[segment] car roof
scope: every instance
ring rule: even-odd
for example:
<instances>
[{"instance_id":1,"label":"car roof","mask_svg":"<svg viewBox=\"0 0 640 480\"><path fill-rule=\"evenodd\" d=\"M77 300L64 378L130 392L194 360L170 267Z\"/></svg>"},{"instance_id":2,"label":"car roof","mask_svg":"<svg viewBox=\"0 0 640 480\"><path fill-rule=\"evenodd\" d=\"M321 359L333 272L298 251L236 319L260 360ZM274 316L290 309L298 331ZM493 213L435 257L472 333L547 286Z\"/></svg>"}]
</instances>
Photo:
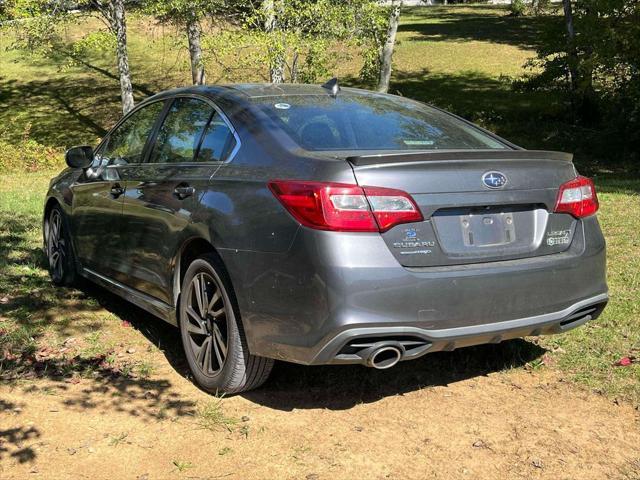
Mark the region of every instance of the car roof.
<instances>
[{"instance_id":1,"label":"car roof","mask_svg":"<svg viewBox=\"0 0 640 480\"><path fill-rule=\"evenodd\" d=\"M183 94L198 94L213 97L221 96L230 97L236 97L237 100L249 100L253 98L265 97L299 95L330 95L329 91L320 85L304 84L291 84L283 83L279 84L259 83L246 83L242 84L208 85L183 87L165 91L157 94L150 98L154 99ZM355 88L341 87L341 92L353 95L380 95L379 93Z\"/></svg>"},{"instance_id":2,"label":"car roof","mask_svg":"<svg viewBox=\"0 0 640 480\"><path fill-rule=\"evenodd\" d=\"M247 83L245 84L226 85L225 87L235 90L251 98L270 96L301 95L326 95L330 94L329 90L320 85L312 84L251 84ZM341 91L349 93L360 94L374 94L374 92L353 88L341 87Z\"/></svg>"}]
</instances>

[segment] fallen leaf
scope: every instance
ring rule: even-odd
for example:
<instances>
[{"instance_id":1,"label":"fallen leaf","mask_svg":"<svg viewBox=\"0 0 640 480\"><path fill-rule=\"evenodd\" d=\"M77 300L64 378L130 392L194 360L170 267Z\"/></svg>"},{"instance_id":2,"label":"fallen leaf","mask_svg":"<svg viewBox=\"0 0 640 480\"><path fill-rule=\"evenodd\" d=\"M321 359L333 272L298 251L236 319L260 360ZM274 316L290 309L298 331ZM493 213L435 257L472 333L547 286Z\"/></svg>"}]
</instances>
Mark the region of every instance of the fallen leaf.
<instances>
[{"instance_id":1,"label":"fallen leaf","mask_svg":"<svg viewBox=\"0 0 640 480\"><path fill-rule=\"evenodd\" d=\"M616 363L615 361L614 366L618 366L623 367L630 366L633 362L634 364L635 358L633 357L626 356L619 359Z\"/></svg>"}]
</instances>

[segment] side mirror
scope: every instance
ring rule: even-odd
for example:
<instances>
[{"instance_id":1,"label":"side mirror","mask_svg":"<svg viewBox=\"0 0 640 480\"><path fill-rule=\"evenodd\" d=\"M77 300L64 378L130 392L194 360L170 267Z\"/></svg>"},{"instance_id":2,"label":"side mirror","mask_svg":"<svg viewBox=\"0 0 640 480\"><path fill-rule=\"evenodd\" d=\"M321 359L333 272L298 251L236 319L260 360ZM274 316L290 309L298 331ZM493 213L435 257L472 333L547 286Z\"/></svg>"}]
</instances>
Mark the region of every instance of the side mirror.
<instances>
[{"instance_id":1,"label":"side mirror","mask_svg":"<svg viewBox=\"0 0 640 480\"><path fill-rule=\"evenodd\" d=\"M84 169L90 167L93 161L93 148L90 146L74 146L67 150L65 155L65 159L68 166L75 169L80 168Z\"/></svg>"}]
</instances>

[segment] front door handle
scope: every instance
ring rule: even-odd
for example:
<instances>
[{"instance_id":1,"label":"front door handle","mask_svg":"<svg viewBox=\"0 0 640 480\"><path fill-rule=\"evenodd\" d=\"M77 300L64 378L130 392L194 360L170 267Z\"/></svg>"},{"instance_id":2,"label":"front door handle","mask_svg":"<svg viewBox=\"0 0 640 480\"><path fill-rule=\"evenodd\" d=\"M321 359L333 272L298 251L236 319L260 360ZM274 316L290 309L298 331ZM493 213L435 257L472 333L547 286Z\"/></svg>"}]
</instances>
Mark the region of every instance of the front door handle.
<instances>
[{"instance_id":1,"label":"front door handle","mask_svg":"<svg viewBox=\"0 0 640 480\"><path fill-rule=\"evenodd\" d=\"M194 194L195 192L195 188L187 185L179 185L181 186L177 186L174 190L174 195L181 200L186 198Z\"/></svg>"},{"instance_id":2,"label":"front door handle","mask_svg":"<svg viewBox=\"0 0 640 480\"><path fill-rule=\"evenodd\" d=\"M118 184L116 183L111 187L110 191L111 195L115 198L117 198L125 192L125 189Z\"/></svg>"}]
</instances>

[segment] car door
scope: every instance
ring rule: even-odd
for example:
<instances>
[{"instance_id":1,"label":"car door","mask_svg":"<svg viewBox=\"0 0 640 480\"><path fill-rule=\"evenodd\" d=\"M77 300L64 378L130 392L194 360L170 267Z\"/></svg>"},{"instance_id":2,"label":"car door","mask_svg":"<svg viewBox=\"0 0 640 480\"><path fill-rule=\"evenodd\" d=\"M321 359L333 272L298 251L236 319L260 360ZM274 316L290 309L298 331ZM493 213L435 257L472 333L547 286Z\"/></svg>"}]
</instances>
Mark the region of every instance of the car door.
<instances>
[{"instance_id":1,"label":"car door","mask_svg":"<svg viewBox=\"0 0 640 480\"><path fill-rule=\"evenodd\" d=\"M174 258L180 247L193 233L190 229L194 221L200 198L207 187L210 179L226 156L237 143L234 133L213 105L205 100L188 96L182 96L174 99L157 131L146 162L128 170L123 209L123 225L127 246L127 262L130 268L128 281L130 286L167 304L172 304Z\"/></svg>"},{"instance_id":2,"label":"car door","mask_svg":"<svg viewBox=\"0 0 640 480\"><path fill-rule=\"evenodd\" d=\"M93 165L84 171L78 182L71 187L73 193L72 210L72 225L75 241L75 252L83 267L108 277L120 280L126 273L126 266L122 264L123 250L122 225L121 221L125 189L125 183L121 178L123 170L143 161L150 135L164 107L164 101L159 101L138 108L123 119L108 135L96 150Z\"/></svg>"}]
</instances>

